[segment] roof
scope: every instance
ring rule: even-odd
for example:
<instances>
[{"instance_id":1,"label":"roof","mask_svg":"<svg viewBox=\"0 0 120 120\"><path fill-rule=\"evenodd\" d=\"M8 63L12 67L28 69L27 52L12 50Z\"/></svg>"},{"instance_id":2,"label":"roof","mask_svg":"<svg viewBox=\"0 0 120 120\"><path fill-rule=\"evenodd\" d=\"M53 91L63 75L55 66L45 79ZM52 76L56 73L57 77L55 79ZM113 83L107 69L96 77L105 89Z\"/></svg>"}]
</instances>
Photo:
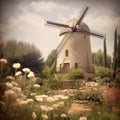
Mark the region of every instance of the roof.
<instances>
[{"instance_id":1,"label":"roof","mask_svg":"<svg viewBox=\"0 0 120 120\"><path fill-rule=\"evenodd\" d=\"M86 31L90 31L88 25L86 23L82 22L79 23L81 24L77 25L77 28L79 28ZM74 19L68 21L67 24L68 25L72 27L74 27L78 20L74 18ZM61 30L59 35L62 35L66 33L71 32L71 28L64 28Z\"/></svg>"}]
</instances>

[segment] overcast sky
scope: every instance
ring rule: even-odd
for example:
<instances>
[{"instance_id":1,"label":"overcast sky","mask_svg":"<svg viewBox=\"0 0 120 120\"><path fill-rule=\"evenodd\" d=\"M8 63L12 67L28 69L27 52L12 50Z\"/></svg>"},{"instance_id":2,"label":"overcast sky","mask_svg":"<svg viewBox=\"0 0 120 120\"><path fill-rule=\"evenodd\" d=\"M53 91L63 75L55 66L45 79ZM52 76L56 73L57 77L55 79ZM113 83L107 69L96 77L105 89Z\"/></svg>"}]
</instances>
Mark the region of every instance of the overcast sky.
<instances>
[{"instance_id":1,"label":"overcast sky","mask_svg":"<svg viewBox=\"0 0 120 120\"><path fill-rule=\"evenodd\" d=\"M118 0L65 0L1 0L0 3L0 36L1 40L6 40L14 38L18 40L24 41L29 43L33 43L41 52L43 57L46 58L49 53L58 46L59 43L61 39L59 36L60 28L53 27L49 27L44 25L45 20L48 20L61 23L65 23L71 19L74 18L79 18L81 12L85 5L89 6L89 9L83 21L84 22L89 26L90 30L97 31L95 32L106 34L107 38L107 50L108 54L112 56L113 52L113 48L114 32L115 29L118 25L118 33L120 33L120 1ZM92 51L96 51L99 49L103 49L103 40L99 38L91 36L91 45Z\"/></svg>"}]
</instances>

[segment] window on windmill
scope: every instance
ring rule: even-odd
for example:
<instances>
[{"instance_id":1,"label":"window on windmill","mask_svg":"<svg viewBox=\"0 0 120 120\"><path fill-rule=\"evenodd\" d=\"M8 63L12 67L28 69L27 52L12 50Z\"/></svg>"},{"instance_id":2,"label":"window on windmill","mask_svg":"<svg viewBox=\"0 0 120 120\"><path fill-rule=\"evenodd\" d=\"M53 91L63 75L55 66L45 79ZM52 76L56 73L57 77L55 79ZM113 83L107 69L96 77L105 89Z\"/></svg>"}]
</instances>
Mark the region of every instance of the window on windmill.
<instances>
[{"instance_id":1,"label":"window on windmill","mask_svg":"<svg viewBox=\"0 0 120 120\"><path fill-rule=\"evenodd\" d=\"M78 63L75 63L75 69L78 69Z\"/></svg>"},{"instance_id":2,"label":"window on windmill","mask_svg":"<svg viewBox=\"0 0 120 120\"><path fill-rule=\"evenodd\" d=\"M86 34L83 34L84 38L86 38Z\"/></svg>"},{"instance_id":3,"label":"window on windmill","mask_svg":"<svg viewBox=\"0 0 120 120\"><path fill-rule=\"evenodd\" d=\"M69 49L65 50L65 55L66 57L69 56L69 50L67 50Z\"/></svg>"}]
</instances>

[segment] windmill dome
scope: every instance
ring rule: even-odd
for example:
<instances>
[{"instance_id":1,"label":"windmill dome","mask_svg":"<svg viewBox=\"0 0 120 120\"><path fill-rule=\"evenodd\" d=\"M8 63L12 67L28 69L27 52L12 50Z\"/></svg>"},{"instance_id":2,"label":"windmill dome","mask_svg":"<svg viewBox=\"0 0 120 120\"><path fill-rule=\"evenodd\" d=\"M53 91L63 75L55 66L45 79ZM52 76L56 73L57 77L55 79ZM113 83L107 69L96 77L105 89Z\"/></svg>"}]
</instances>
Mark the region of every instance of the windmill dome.
<instances>
[{"instance_id":1,"label":"windmill dome","mask_svg":"<svg viewBox=\"0 0 120 120\"><path fill-rule=\"evenodd\" d=\"M78 28L89 32L90 31L88 25L86 23L82 22L80 22L80 24L76 26ZM74 18L74 19L68 21L67 23L70 27L74 27L78 21L78 20ZM63 35L64 34L72 31L71 28L64 28L61 30L59 35Z\"/></svg>"}]
</instances>

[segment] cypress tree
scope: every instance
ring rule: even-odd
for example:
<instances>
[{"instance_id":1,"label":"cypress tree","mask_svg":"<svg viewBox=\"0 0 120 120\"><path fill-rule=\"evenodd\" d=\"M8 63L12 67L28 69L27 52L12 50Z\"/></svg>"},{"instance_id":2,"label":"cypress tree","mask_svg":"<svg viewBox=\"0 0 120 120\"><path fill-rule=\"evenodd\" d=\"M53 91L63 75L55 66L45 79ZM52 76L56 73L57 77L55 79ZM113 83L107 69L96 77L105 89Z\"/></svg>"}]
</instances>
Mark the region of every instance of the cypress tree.
<instances>
[{"instance_id":1,"label":"cypress tree","mask_svg":"<svg viewBox=\"0 0 120 120\"><path fill-rule=\"evenodd\" d=\"M119 68L120 66L120 35L118 35L118 40L117 51L117 55L116 62L117 60L116 64L116 68Z\"/></svg>"},{"instance_id":2,"label":"cypress tree","mask_svg":"<svg viewBox=\"0 0 120 120\"><path fill-rule=\"evenodd\" d=\"M114 38L114 50L113 61L113 65L114 71L116 71L116 67L117 57L117 28L115 29Z\"/></svg>"},{"instance_id":3,"label":"cypress tree","mask_svg":"<svg viewBox=\"0 0 120 120\"><path fill-rule=\"evenodd\" d=\"M107 56L106 43L106 34L104 37L104 66L107 67Z\"/></svg>"}]
</instances>

